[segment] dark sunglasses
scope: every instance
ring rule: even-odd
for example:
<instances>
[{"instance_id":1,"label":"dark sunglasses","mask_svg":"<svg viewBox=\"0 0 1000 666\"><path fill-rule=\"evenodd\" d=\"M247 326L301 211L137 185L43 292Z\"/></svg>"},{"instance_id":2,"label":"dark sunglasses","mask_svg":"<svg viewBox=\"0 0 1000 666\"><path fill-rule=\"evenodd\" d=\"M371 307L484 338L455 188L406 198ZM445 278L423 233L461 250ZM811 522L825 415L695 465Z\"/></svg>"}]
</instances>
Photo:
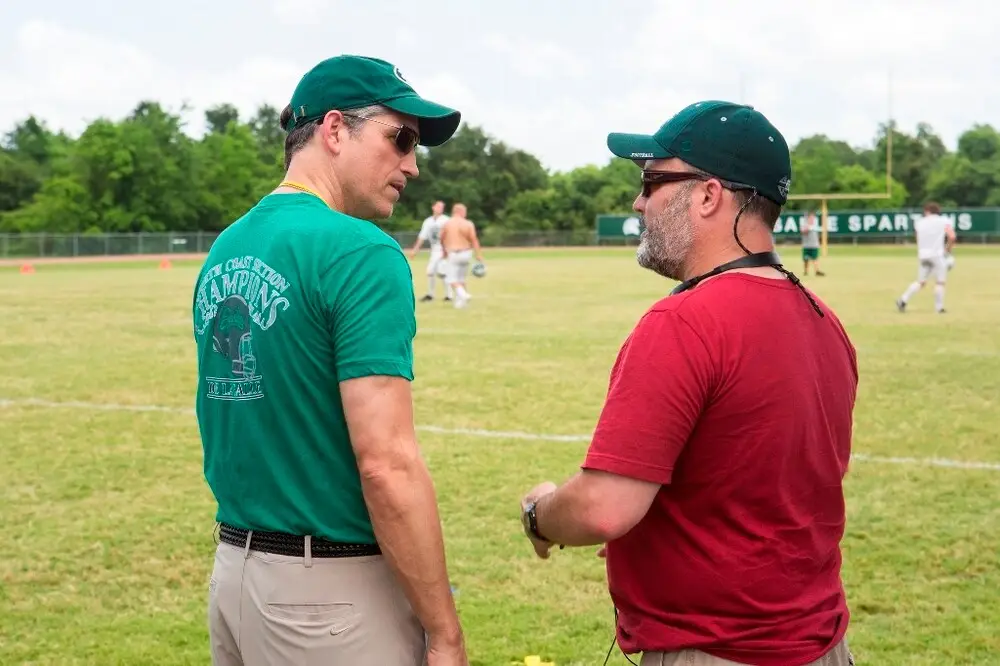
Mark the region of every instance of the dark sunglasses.
<instances>
[{"instance_id":1,"label":"dark sunglasses","mask_svg":"<svg viewBox=\"0 0 1000 666\"><path fill-rule=\"evenodd\" d=\"M397 149L401 154L406 155L413 151L419 143L420 138L418 133L414 130L407 126L397 126L372 118L343 113L342 115L358 119L374 122L397 130L397 132L391 137Z\"/></svg>"},{"instance_id":2,"label":"dark sunglasses","mask_svg":"<svg viewBox=\"0 0 1000 666\"><path fill-rule=\"evenodd\" d=\"M661 171L644 169L641 173L642 196L647 199L652 193L652 185L691 180L697 180L705 182L709 180L718 180L726 189L735 190L755 190L752 186L722 179L709 175L684 171Z\"/></svg>"}]
</instances>

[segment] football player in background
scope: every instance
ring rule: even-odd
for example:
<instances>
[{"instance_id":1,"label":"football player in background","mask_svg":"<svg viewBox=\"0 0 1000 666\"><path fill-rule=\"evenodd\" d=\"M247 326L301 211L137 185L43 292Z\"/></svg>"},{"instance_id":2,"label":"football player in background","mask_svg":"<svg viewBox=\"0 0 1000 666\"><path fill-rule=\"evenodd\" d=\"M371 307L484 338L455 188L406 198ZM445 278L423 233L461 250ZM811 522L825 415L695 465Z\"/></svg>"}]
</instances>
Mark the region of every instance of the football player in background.
<instances>
[{"instance_id":1,"label":"football player in background","mask_svg":"<svg viewBox=\"0 0 1000 666\"><path fill-rule=\"evenodd\" d=\"M443 201L436 201L432 207L432 215L425 219L410 254L411 259L415 258L423 242L427 242L430 249L430 255L426 270L428 281L428 291L421 299L421 301L430 301L434 299L436 279L440 279L445 286L446 292L445 300L450 301L454 296L454 291L447 280L441 240L441 232L444 225L449 219L444 213L445 205Z\"/></svg>"},{"instance_id":2,"label":"football player in background","mask_svg":"<svg viewBox=\"0 0 1000 666\"><path fill-rule=\"evenodd\" d=\"M447 265L446 271L449 287L455 290L455 308L463 308L471 297L466 290L466 280L473 254L479 263L483 262L482 253L474 223L466 218L467 210L465 204L457 203L453 207L451 216L442 229L441 240Z\"/></svg>"},{"instance_id":3,"label":"football player in background","mask_svg":"<svg viewBox=\"0 0 1000 666\"><path fill-rule=\"evenodd\" d=\"M924 205L923 216L914 223L918 254L918 277L895 302L899 311L904 312L910 299L923 287L929 276L934 275L936 282L934 292L935 312L944 313L945 286L949 269L948 260L956 240L956 236L950 220L940 214L940 206L933 201Z\"/></svg>"}]
</instances>

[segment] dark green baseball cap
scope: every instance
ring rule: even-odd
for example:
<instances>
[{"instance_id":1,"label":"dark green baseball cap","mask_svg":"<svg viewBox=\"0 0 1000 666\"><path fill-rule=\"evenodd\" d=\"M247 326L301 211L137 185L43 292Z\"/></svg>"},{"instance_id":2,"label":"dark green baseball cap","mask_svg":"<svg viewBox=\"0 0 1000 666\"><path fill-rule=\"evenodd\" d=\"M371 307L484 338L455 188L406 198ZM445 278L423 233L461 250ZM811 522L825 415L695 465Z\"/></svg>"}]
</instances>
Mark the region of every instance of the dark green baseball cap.
<instances>
[{"instance_id":1,"label":"dark green baseball cap","mask_svg":"<svg viewBox=\"0 0 1000 666\"><path fill-rule=\"evenodd\" d=\"M636 160L677 158L718 178L756 188L759 194L782 206L786 203L791 183L791 164L789 148L784 138L765 116L751 106L716 100L709 100L691 104L669 119L653 135L610 133L607 139L608 148L615 156Z\"/></svg>"},{"instance_id":2,"label":"dark green baseball cap","mask_svg":"<svg viewBox=\"0 0 1000 666\"><path fill-rule=\"evenodd\" d=\"M316 65L303 76L294 91L291 100L292 116L284 130L289 131L307 122L321 118L331 110L346 110L379 104L398 112L418 118L420 143L427 146L436 146L444 143L456 132L461 120L460 112L420 97L393 64L376 58L354 55L341 55L324 60Z\"/></svg>"}]
</instances>

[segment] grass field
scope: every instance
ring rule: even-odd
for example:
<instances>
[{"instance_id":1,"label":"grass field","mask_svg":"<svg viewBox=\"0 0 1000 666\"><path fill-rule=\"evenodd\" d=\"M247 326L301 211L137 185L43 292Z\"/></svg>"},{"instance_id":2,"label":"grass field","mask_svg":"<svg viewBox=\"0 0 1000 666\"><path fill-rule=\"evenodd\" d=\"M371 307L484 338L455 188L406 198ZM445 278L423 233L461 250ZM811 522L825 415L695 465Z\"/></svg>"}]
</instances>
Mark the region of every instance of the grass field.
<instances>
[{"instance_id":1,"label":"grass field","mask_svg":"<svg viewBox=\"0 0 1000 666\"><path fill-rule=\"evenodd\" d=\"M214 505L201 475L201 449L193 416L194 366L189 309L196 264L177 264L167 272L148 264L40 266L32 276L0 268L0 453L0 664L61 665L208 664L204 606L212 557ZM520 529L518 507L522 493L541 480L562 481L577 469L602 402L611 362L636 318L672 285L636 267L632 251L487 251L490 275L471 284L474 300L460 312L441 303L418 304L416 407L421 440L438 487L452 576L473 664L498 666L538 654L559 666L601 664L613 638L613 613L604 584L604 568L592 549L561 550L545 563L535 559ZM861 372L854 461L847 483L849 514L843 573L853 616L848 638L860 664L901 665L1000 664L1000 282L996 278L1000 249L961 246L950 280L946 315L934 315L929 288L916 297L905 316L892 303L916 273L912 248L833 248L825 266L829 276L806 280L838 312L858 347ZM541 435L580 435L575 441L516 437L511 431ZM414 265L418 295L424 290L424 253ZM792 270L801 270L794 248L785 250ZM610 664L628 663L616 649Z\"/></svg>"}]
</instances>

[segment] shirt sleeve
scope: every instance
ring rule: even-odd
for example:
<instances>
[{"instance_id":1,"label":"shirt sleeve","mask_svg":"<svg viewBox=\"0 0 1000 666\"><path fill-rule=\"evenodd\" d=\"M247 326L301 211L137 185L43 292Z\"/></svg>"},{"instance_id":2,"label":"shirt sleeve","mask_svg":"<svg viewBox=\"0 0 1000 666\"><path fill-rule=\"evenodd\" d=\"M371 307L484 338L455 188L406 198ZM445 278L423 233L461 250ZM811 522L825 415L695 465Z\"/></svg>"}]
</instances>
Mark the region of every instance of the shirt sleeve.
<instances>
[{"instance_id":1,"label":"shirt sleeve","mask_svg":"<svg viewBox=\"0 0 1000 666\"><path fill-rule=\"evenodd\" d=\"M373 375L399 376L413 381L413 341L416 331L414 288L409 264L400 250L387 245L372 244L354 252L338 261L321 276L321 286L327 306L328 327L332 338L338 381Z\"/></svg>"},{"instance_id":2,"label":"shirt sleeve","mask_svg":"<svg viewBox=\"0 0 1000 666\"><path fill-rule=\"evenodd\" d=\"M431 235L431 229L433 222L429 219L424 221L418 234L418 238L423 241L428 241Z\"/></svg>"},{"instance_id":3,"label":"shirt sleeve","mask_svg":"<svg viewBox=\"0 0 1000 666\"><path fill-rule=\"evenodd\" d=\"M608 393L583 465L583 469L594 469L660 484L670 484L676 461L691 434L710 395L713 382L712 359L704 342L696 332L675 313L668 311L651 311L642 318L621 348L612 370Z\"/></svg>"}]
</instances>

